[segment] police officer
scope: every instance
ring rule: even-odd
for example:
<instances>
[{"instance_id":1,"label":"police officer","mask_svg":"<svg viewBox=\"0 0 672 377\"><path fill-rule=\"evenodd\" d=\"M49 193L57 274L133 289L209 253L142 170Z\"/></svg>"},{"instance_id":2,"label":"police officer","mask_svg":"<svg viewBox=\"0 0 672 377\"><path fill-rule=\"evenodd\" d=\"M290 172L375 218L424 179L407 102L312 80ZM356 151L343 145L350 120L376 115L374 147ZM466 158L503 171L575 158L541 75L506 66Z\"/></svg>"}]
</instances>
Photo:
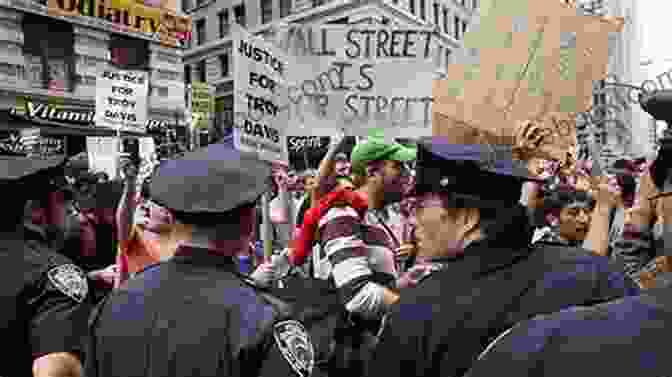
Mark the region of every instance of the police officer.
<instances>
[{"instance_id":1,"label":"police officer","mask_svg":"<svg viewBox=\"0 0 672 377\"><path fill-rule=\"evenodd\" d=\"M521 323L506 331L488 347L466 376L471 377L485 377L498 376L503 372L510 376L578 377L599 375L617 377L653 377L668 376L672 367L672 363L667 346L672 333L669 325L672 321L672 287L646 289L640 296L627 297L611 302L588 307L574 307L552 314L538 317Z\"/></svg>"},{"instance_id":2,"label":"police officer","mask_svg":"<svg viewBox=\"0 0 672 377\"><path fill-rule=\"evenodd\" d=\"M539 313L549 313L577 304L636 294L639 290L623 273L622 268L612 265L606 257L595 256L584 250L562 246L530 246L532 231L526 211L519 203L523 181L528 179L526 169L514 162L504 146L466 145L450 144L446 138L422 139L418 155L416 192L419 202L416 210L418 257L442 256L449 259L441 268L425 276L416 287L403 291L399 303L391 312L370 368L375 375L392 376L461 376L492 339L517 322Z\"/></svg>"},{"instance_id":3,"label":"police officer","mask_svg":"<svg viewBox=\"0 0 672 377\"><path fill-rule=\"evenodd\" d=\"M23 224L24 206L27 200L45 195L44 190L49 190L48 181L53 171L62 168L64 159L34 159L12 156L1 156L0 161L0 186L4 200L0 220L0 273L4 282L0 287L0 335L7 346L3 352L3 361L0 365L0 376L80 376L82 348L86 334L86 325L91 306L88 293L88 284L84 273L65 257L47 248L43 242L26 241Z\"/></svg>"},{"instance_id":4,"label":"police officer","mask_svg":"<svg viewBox=\"0 0 672 377\"><path fill-rule=\"evenodd\" d=\"M150 190L151 199L171 211L176 221L170 237L176 249L171 260L150 266L123 284L109 296L92 316L90 328L92 338L85 369L87 376L182 376L285 376L310 377L314 364L314 350L309 336L301 323L291 318L288 307L260 290L238 273L235 258L239 251L248 247L255 223L255 202L267 189L270 177L270 166L224 144L213 144L199 150L187 153L180 159L166 161L160 166L152 179Z\"/></svg>"}]
</instances>

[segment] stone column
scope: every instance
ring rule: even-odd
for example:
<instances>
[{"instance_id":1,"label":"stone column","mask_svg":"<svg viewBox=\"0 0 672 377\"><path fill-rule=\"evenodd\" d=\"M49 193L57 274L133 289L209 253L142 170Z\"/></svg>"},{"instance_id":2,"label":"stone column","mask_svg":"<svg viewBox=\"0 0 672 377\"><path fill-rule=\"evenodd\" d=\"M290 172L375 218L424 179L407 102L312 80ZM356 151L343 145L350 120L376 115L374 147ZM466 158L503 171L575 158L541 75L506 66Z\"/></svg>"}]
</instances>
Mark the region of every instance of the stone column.
<instances>
[{"instance_id":1,"label":"stone column","mask_svg":"<svg viewBox=\"0 0 672 377\"><path fill-rule=\"evenodd\" d=\"M95 98L96 77L105 69L110 65L110 55L109 44L110 36L108 32L94 29L85 26L73 25L75 62L75 77L74 94L82 96Z\"/></svg>"},{"instance_id":2,"label":"stone column","mask_svg":"<svg viewBox=\"0 0 672 377\"><path fill-rule=\"evenodd\" d=\"M23 54L24 34L22 28L23 13L12 9L0 8L0 86L8 85L12 87L26 87L26 62Z\"/></svg>"}]
</instances>

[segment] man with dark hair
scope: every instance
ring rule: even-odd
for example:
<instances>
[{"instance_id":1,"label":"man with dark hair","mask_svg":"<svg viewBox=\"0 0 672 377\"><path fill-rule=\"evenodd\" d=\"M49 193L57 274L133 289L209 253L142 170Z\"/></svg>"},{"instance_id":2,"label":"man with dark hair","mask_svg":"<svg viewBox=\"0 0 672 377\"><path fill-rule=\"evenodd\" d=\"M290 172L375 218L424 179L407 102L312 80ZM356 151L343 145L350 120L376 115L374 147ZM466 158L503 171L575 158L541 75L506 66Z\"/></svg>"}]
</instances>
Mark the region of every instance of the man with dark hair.
<instances>
[{"instance_id":1,"label":"man with dark hair","mask_svg":"<svg viewBox=\"0 0 672 377\"><path fill-rule=\"evenodd\" d=\"M235 257L249 246L256 220L255 202L270 186L270 169L268 165L225 144L212 144L207 147L185 154L181 159L165 161L152 178L150 193L152 200L170 211L175 220L168 240L163 246L175 250L172 259L151 266L125 282L106 299L91 319L91 340L85 369L87 377L106 376L206 377L225 376L285 376L310 377L314 364L314 351L312 342L302 323L293 319L286 305L263 292L239 272Z\"/></svg>"},{"instance_id":2,"label":"man with dark hair","mask_svg":"<svg viewBox=\"0 0 672 377\"><path fill-rule=\"evenodd\" d=\"M0 289L0 333L9 346L4 352L5 359L0 366L0 376L80 376L82 349L86 334L86 322L91 309L88 283L84 272L62 255L48 248L46 238L32 237L27 241L23 222L24 206L27 200L45 198L55 191L53 181L63 175L63 159L31 159L23 157L6 157L0 157L0 187L5 197L10 198L3 207L0 223L0 273L4 282ZM52 223L61 224L56 217L57 213L52 213Z\"/></svg>"},{"instance_id":3,"label":"man with dark hair","mask_svg":"<svg viewBox=\"0 0 672 377\"><path fill-rule=\"evenodd\" d=\"M416 174L416 191L418 202L416 212L418 257L434 259L439 268L426 275L415 288L405 290L390 315L369 369L372 376L461 376L490 341L505 329L536 314L553 312L572 305L637 294L637 286L606 258L592 255L583 250L561 246L530 246L532 231L526 209L519 202L523 181L528 180L526 168L512 159L510 146L457 145L444 138L423 139L419 146Z\"/></svg>"}]
</instances>

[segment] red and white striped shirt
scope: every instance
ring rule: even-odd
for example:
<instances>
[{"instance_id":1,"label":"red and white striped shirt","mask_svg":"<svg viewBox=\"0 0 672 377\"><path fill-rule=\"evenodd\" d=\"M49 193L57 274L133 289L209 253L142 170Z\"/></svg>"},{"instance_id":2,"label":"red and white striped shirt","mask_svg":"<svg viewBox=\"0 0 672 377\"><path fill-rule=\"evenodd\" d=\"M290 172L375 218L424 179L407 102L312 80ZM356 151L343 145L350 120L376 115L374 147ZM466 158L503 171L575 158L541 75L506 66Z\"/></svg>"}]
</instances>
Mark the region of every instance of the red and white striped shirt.
<instances>
[{"instance_id":1,"label":"red and white striped shirt","mask_svg":"<svg viewBox=\"0 0 672 377\"><path fill-rule=\"evenodd\" d=\"M320 221L319 228L321 252L320 259L325 261L330 265L331 275L337 288L341 291L346 309L350 312L359 314L366 318L379 318L388 310L383 301L383 296L385 285L392 286L397 277L397 273L394 260L393 243L386 230L375 221L372 213L367 213L363 222L353 207L336 207L330 209Z\"/></svg>"}]
</instances>

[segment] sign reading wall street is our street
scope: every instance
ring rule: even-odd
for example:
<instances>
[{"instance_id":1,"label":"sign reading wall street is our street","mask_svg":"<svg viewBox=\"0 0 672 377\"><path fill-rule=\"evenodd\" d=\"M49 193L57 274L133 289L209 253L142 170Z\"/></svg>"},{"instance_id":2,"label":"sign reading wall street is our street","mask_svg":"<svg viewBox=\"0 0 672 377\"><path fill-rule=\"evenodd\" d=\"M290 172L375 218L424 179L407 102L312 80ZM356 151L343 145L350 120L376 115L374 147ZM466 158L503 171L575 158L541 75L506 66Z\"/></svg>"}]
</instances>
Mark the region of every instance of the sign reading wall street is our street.
<instances>
[{"instance_id":1,"label":"sign reading wall street is our street","mask_svg":"<svg viewBox=\"0 0 672 377\"><path fill-rule=\"evenodd\" d=\"M105 69L98 77L96 83L96 95L95 122L96 126L135 132L145 132L145 125L147 120L148 104L148 76L146 72L138 71L130 71L111 69Z\"/></svg>"},{"instance_id":2,"label":"sign reading wall street is our street","mask_svg":"<svg viewBox=\"0 0 672 377\"><path fill-rule=\"evenodd\" d=\"M286 131L288 121L287 102L287 89L285 76L288 68L287 60L283 53L270 44L240 28L236 28L237 32L234 44L233 54L234 66L234 145L238 150L257 153L260 159L272 162L288 162Z\"/></svg>"},{"instance_id":3,"label":"sign reading wall street is our street","mask_svg":"<svg viewBox=\"0 0 672 377\"><path fill-rule=\"evenodd\" d=\"M432 81L437 78L440 64L444 59L445 51L440 47L432 29L396 26L392 27L361 25L285 25L278 28L274 36L270 38L277 47L288 55L290 65L287 70L289 105L289 132L296 135L332 136L340 129L346 128L351 136L367 136L372 128L386 129L385 135L393 137L407 137L430 136L432 131Z\"/></svg>"}]
</instances>

